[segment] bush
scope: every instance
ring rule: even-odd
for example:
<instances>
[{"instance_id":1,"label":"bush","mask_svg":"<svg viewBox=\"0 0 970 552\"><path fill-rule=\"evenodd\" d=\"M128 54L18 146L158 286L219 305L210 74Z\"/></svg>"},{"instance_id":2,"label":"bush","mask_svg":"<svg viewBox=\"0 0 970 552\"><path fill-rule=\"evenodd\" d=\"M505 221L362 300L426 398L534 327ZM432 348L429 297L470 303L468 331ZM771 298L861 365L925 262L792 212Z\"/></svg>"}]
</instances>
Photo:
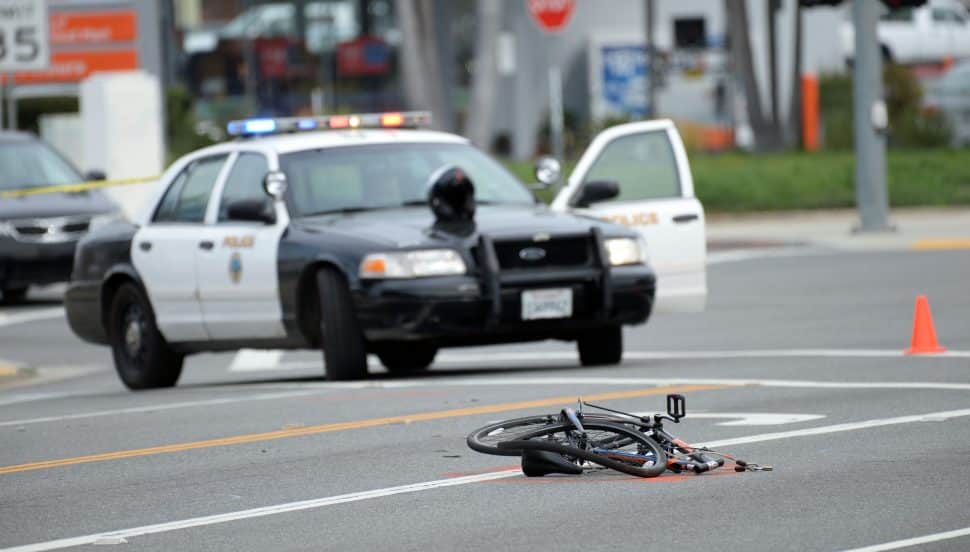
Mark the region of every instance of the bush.
<instances>
[{"instance_id":1,"label":"bush","mask_svg":"<svg viewBox=\"0 0 970 552\"><path fill-rule=\"evenodd\" d=\"M890 121L889 142L890 147L909 148L922 148L943 147L950 144L952 133L947 121L941 114L927 111L922 106L923 92L919 81L907 67L888 63L884 69L883 75L885 98ZM854 142L852 80L851 75L828 75L820 78L820 106L823 122L824 141L827 148L836 150L851 149Z\"/></svg>"}]
</instances>

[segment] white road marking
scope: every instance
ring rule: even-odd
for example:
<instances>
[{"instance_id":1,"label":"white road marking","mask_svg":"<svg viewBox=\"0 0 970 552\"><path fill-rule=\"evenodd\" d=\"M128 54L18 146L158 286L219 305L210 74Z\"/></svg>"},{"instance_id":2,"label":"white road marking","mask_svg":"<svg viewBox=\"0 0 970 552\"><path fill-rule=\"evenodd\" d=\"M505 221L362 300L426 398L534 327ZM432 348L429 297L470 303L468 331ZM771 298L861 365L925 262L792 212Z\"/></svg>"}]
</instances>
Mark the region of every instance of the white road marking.
<instances>
[{"instance_id":1,"label":"white road marking","mask_svg":"<svg viewBox=\"0 0 970 552\"><path fill-rule=\"evenodd\" d=\"M648 378L626 377L578 377L469 377L425 378L405 380L377 380L350 382L329 382L289 384L266 384L266 388L283 389L332 388L353 389L377 388L382 389L425 387L498 386L531 385L539 386L568 385L668 386L673 385L724 385L792 388L849 389L949 390L958 391L970 391L970 383L930 382L855 382L730 378Z\"/></svg>"},{"instance_id":2,"label":"white road marking","mask_svg":"<svg viewBox=\"0 0 970 552\"><path fill-rule=\"evenodd\" d=\"M151 525L38 543L4 549L0 552L37 552L61 549L92 544L103 539L128 539L134 537L167 532L317 508L395 495L516 477L521 475L519 468L482 474L438 480L288 503ZM861 422L811 428L803 430L769 433L725 440L694 443L698 447L718 447L848 431L908 423L946 420L957 417L970 416L970 409L965 409L891 418L869 420Z\"/></svg>"},{"instance_id":3,"label":"white road marking","mask_svg":"<svg viewBox=\"0 0 970 552\"><path fill-rule=\"evenodd\" d=\"M62 318L66 317L64 308L60 307L51 307L43 309L34 309L22 312L11 314L0 313L0 327L51 319Z\"/></svg>"},{"instance_id":4,"label":"white road marking","mask_svg":"<svg viewBox=\"0 0 970 552\"><path fill-rule=\"evenodd\" d=\"M425 378L410 380L377 380L350 382L329 382L289 384L263 384L261 388L268 389L291 390L274 393L268 393L146 406L16 420L0 421L0 427L18 426L38 423L63 421L123 414L240 403L255 400L270 400L313 395L325 390L352 389L392 389L434 387L462 387L531 385L540 386L573 385L636 386L702 385L725 385L783 388L824 389L869 389L970 391L970 383L926 382L845 382L708 378L636 378L602 377L528 378L527 377L489 378ZM38 400L79 396L69 393L37 393L17 396L0 401L0 406ZM800 416L804 418L788 422L807 421L821 416L801 414L733 414L724 413L723 417L758 416ZM692 413L688 416L699 418L704 417L703 413ZM723 425L756 425L730 422ZM710 418L722 414L708 414Z\"/></svg>"},{"instance_id":5,"label":"white road marking","mask_svg":"<svg viewBox=\"0 0 970 552\"><path fill-rule=\"evenodd\" d=\"M130 538L140 536L168 532L241 520L305 510L402 494L514 477L522 474L516 469L418 483L368 491L358 492L317 499L307 500L183 520L57 540L3 549L3 552L37 552L61 549L92 544L102 539Z\"/></svg>"},{"instance_id":6,"label":"white road marking","mask_svg":"<svg viewBox=\"0 0 970 552\"><path fill-rule=\"evenodd\" d=\"M286 352L282 350L268 350L242 349L236 353L230 366L229 370L233 372L243 372L264 370L266 366L276 366L280 364L283 354Z\"/></svg>"},{"instance_id":7,"label":"white road marking","mask_svg":"<svg viewBox=\"0 0 970 552\"><path fill-rule=\"evenodd\" d=\"M714 441L706 443L702 446L721 447L800 437L842 432L879 427L920 422L941 422L954 418L970 416L970 409L962 409L918 415L903 416L891 418L877 419L796 430Z\"/></svg>"},{"instance_id":8,"label":"white road marking","mask_svg":"<svg viewBox=\"0 0 970 552\"><path fill-rule=\"evenodd\" d=\"M721 426L758 426L781 425L804 422L824 418L824 415L810 414L775 413L733 413L697 412L691 411L687 417L692 420L699 419L729 419L730 421L714 424ZM643 416L651 415L655 412L637 412L633 414Z\"/></svg>"},{"instance_id":9,"label":"white road marking","mask_svg":"<svg viewBox=\"0 0 970 552\"><path fill-rule=\"evenodd\" d=\"M904 548L935 542L967 536L970 536L970 527L966 528L895 541L848 550L844 552L879 552Z\"/></svg>"},{"instance_id":10,"label":"white road marking","mask_svg":"<svg viewBox=\"0 0 970 552\"><path fill-rule=\"evenodd\" d=\"M771 349L696 351L624 351L624 358L631 360L691 360L769 358L907 358L902 347L898 349ZM578 354L574 351L541 351L466 353L446 352L438 355L435 365L464 364L481 364L490 365L502 362L542 362L559 361L578 362ZM322 361L284 361L284 350L257 351L245 350L239 352L230 364L230 371L243 372L287 370L321 369ZM923 359L970 358L970 351L952 350L940 354L911 357ZM370 366L379 365L371 359ZM251 354L258 353L263 356Z\"/></svg>"}]
</instances>

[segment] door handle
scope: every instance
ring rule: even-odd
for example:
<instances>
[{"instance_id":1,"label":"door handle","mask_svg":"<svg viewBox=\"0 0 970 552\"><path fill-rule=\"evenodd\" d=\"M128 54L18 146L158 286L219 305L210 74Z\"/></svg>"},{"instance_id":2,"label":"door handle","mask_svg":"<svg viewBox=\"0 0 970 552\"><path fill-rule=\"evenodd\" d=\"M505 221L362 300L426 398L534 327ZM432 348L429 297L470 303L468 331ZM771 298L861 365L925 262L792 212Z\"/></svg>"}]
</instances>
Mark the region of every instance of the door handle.
<instances>
[{"instance_id":1,"label":"door handle","mask_svg":"<svg viewBox=\"0 0 970 552\"><path fill-rule=\"evenodd\" d=\"M690 213L688 214L683 214L677 215L673 217L673 221L678 224L690 222L699 219L699 214Z\"/></svg>"},{"instance_id":2,"label":"door handle","mask_svg":"<svg viewBox=\"0 0 970 552\"><path fill-rule=\"evenodd\" d=\"M152 243L150 242L144 241L139 243L139 249L146 252L150 251L152 247Z\"/></svg>"},{"instance_id":3,"label":"door handle","mask_svg":"<svg viewBox=\"0 0 970 552\"><path fill-rule=\"evenodd\" d=\"M212 250L214 246L214 242L206 240L198 243L200 249L207 250Z\"/></svg>"}]
</instances>

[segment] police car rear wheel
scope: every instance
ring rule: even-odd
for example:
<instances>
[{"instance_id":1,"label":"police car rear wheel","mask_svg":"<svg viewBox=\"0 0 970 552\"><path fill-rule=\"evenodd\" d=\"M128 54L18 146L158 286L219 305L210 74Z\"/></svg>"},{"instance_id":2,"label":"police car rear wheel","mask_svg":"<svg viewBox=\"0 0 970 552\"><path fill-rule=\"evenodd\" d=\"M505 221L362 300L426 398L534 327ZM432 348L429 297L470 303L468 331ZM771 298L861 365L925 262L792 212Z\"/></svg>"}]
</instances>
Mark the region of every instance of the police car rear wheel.
<instances>
[{"instance_id":1,"label":"police car rear wheel","mask_svg":"<svg viewBox=\"0 0 970 552\"><path fill-rule=\"evenodd\" d=\"M620 326L612 326L587 332L578 339L577 343L581 364L585 366L594 366L619 364L622 359L623 347L622 330Z\"/></svg>"},{"instance_id":2,"label":"police car rear wheel","mask_svg":"<svg viewBox=\"0 0 970 552\"><path fill-rule=\"evenodd\" d=\"M317 280L320 303L320 326L323 354L328 380L348 380L367 378L366 350L362 332L355 314L348 286L342 274L331 268L323 268L317 274Z\"/></svg>"},{"instance_id":3,"label":"police car rear wheel","mask_svg":"<svg viewBox=\"0 0 970 552\"><path fill-rule=\"evenodd\" d=\"M393 374L409 374L424 371L432 364L439 348L429 343L420 343L403 342L399 343L382 344L378 347L376 353L384 367Z\"/></svg>"},{"instance_id":4,"label":"police car rear wheel","mask_svg":"<svg viewBox=\"0 0 970 552\"><path fill-rule=\"evenodd\" d=\"M149 302L140 289L133 284L127 283L119 287L114 296L111 304L109 334L115 366L120 378L126 387L136 390L171 387L175 385L180 376L183 364L183 356L172 350L158 331Z\"/></svg>"}]
</instances>

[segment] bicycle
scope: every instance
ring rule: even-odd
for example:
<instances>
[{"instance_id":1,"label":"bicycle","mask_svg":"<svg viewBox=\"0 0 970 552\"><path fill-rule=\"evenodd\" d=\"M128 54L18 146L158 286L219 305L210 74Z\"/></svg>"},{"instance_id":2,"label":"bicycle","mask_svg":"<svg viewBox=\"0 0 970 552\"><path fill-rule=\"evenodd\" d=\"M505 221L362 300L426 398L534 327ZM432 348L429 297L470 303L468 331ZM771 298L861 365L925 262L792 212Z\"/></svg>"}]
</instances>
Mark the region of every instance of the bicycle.
<instances>
[{"instance_id":1,"label":"bicycle","mask_svg":"<svg viewBox=\"0 0 970 552\"><path fill-rule=\"evenodd\" d=\"M521 456L523 471L527 476L541 476L553 473L579 474L597 465L639 477L656 477L668 470L677 473L688 471L699 474L720 468L728 461L732 462L736 471L769 471L772 467L750 463L728 454L690 445L668 433L664 428L664 421L679 423L686 415L686 399L681 395L667 395L667 413L642 416L579 400L579 411L567 407L556 414L533 416L498 422L481 427L469 434L466 440L469 447L481 453L506 456ZM584 412L585 408L593 408L609 414Z\"/></svg>"}]
</instances>

